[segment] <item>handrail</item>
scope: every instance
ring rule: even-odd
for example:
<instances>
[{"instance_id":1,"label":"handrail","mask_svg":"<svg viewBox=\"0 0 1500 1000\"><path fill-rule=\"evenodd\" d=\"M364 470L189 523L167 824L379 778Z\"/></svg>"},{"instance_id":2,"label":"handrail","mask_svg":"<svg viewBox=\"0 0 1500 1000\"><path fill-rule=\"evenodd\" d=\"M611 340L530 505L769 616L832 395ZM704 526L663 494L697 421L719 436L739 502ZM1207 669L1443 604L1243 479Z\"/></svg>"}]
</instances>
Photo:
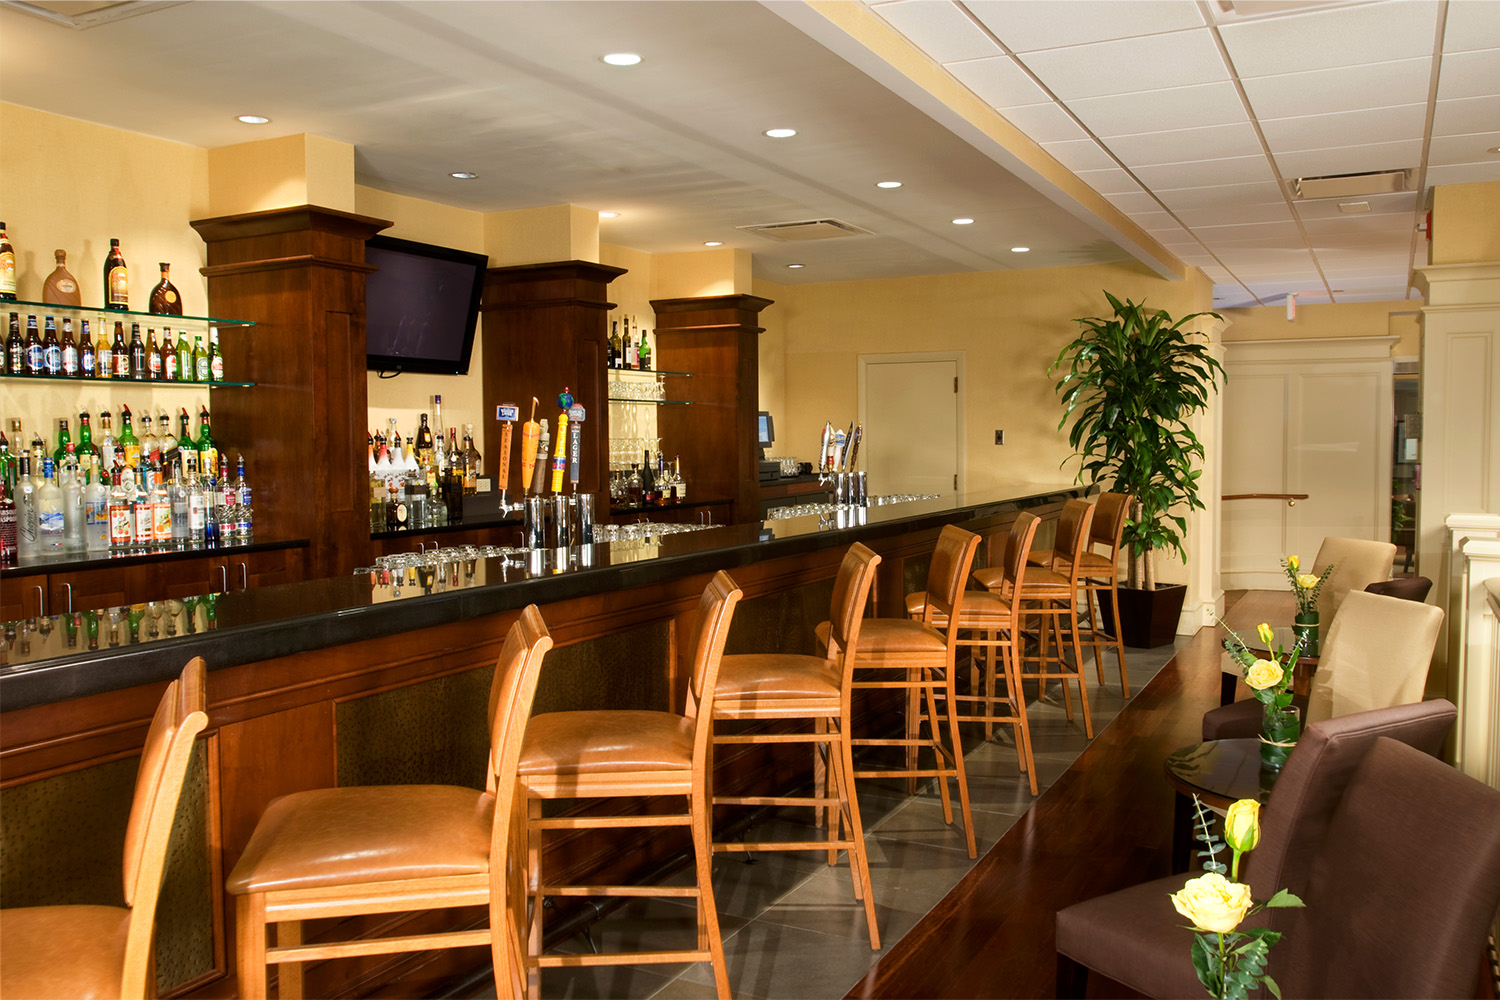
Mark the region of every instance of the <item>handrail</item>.
<instances>
[{"instance_id":1,"label":"handrail","mask_svg":"<svg viewBox=\"0 0 1500 1000\"><path fill-rule=\"evenodd\" d=\"M1294 507L1297 500L1309 498L1309 494L1301 493L1296 494L1282 493L1247 493L1247 494L1222 495L1220 500L1271 499L1286 500L1289 507Z\"/></svg>"}]
</instances>

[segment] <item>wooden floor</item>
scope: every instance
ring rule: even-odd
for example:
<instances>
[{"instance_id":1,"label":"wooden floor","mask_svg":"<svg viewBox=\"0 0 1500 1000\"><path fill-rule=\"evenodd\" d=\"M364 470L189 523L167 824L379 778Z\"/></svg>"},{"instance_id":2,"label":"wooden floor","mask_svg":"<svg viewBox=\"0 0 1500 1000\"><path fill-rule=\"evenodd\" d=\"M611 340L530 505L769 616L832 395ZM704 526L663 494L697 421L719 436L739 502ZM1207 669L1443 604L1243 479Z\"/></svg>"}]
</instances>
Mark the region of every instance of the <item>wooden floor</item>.
<instances>
[{"instance_id":1,"label":"wooden floor","mask_svg":"<svg viewBox=\"0 0 1500 1000\"><path fill-rule=\"evenodd\" d=\"M1205 628L1163 669L1066 772L935 909L886 953L848 997L1055 997L1054 913L1075 902L1169 874L1173 796L1162 774L1162 761L1171 751L1201 739L1201 714L1219 703L1222 628ZM1225 621L1242 634L1286 609L1279 593L1251 592L1232 604Z\"/></svg>"}]
</instances>

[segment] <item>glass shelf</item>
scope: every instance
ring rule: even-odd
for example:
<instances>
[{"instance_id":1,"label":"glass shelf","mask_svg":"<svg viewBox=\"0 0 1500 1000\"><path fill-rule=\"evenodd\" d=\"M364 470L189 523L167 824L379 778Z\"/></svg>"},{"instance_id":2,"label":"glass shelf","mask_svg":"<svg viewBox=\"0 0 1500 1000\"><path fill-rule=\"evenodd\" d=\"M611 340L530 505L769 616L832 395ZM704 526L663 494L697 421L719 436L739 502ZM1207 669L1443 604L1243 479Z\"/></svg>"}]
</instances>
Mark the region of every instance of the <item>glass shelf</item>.
<instances>
[{"instance_id":1,"label":"glass shelf","mask_svg":"<svg viewBox=\"0 0 1500 1000\"><path fill-rule=\"evenodd\" d=\"M654 369L648 369L644 370L624 368L606 368L607 375L612 376L617 374L643 376L660 376L664 375L686 377L692 377L692 373Z\"/></svg>"},{"instance_id":2,"label":"glass shelf","mask_svg":"<svg viewBox=\"0 0 1500 1000\"><path fill-rule=\"evenodd\" d=\"M636 399L610 396L607 401L611 403L618 403L661 406L680 405L693 405L691 400L676 400Z\"/></svg>"},{"instance_id":3,"label":"glass shelf","mask_svg":"<svg viewBox=\"0 0 1500 1000\"><path fill-rule=\"evenodd\" d=\"M80 306L26 301L0 301L0 313L15 312L19 314L87 316L100 315L117 319L134 318L152 321L159 325L175 328L180 325L191 325L225 327L250 327L256 325L254 321L185 315L166 315L128 310L108 309L101 306Z\"/></svg>"},{"instance_id":4,"label":"glass shelf","mask_svg":"<svg viewBox=\"0 0 1500 1000\"><path fill-rule=\"evenodd\" d=\"M127 378L114 378L106 379L44 374L0 374L0 380L15 381L40 381L59 382L75 385L85 385L124 389L131 388L163 389L190 388L253 387L256 383L231 381L163 380L138 380Z\"/></svg>"}]
</instances>

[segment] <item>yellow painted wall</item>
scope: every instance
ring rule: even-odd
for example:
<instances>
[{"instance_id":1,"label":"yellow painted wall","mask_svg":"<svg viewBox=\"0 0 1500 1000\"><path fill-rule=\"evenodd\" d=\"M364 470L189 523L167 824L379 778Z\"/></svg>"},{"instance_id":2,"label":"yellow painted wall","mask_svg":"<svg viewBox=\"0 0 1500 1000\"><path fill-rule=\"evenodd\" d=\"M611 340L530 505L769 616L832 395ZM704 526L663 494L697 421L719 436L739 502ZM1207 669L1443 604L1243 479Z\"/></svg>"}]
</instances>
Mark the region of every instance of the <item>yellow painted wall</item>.
<instances>
[{"instance_id":1,"label":"yellow painted wall","mask_svg":"<svg viewBox=\"0 0 1500 1000\"><path fill-rule=\"evenodd\" d=\"M1438 186L1431 193L1434 221L1430 247L1430 264L1447 264L1500 261L1500 181L1468 184Z\"/></svg>"},{"instance_id":2,"label":"yellow painted wall","mask_svg":"<svg viewBox=\"0 0 1500 1000\"><path fill-rule=\"evenodd\" d=\"M1417 356L1420 352L1418 321L1421 303L1415 299L1366 303L1298 304L1294 321L1287 321L1284 305L1220 310L1228 325L1223 338L1225 342L1295 339L1305 339L1391 335L1401 339L1390 349L1393 357Z\"/></svg>"},{"instance_id":3,"label":"yellow painted wall","mask_svg":"<svg viewBox=\"0 0 1500 1000\"><path fill-rule=\"evenodd\" d=\"M312 134L296 134L215 148L207 151L210 174L210 215L214 217L309 204L341 211L355 211L354 172L354 146Z\"/></svg>"},{"instance_id":4,"label":"yellow painted wall","mask_svg":"<svg viewBox=\"0 0 1500 1000\"><path fill-rule=\"evenodd\" d=\"M770 413L777 433L777 441L771 450L775 455L796 456L805 461L814 461L811 451L804 455L793 446L798 440L787 436L790 430L786 400L786 378L787 310L784 304L789 289L785 286L762 280L754 282L751 294L772 300L774 304L761 311L757 316L763 329L759 339L759 408Z\"/></svg>"},{"instance_id":5,"label":"yellow painted wall","mask_svg":"<svg viewBox=\"0 0 1500 1000\"><path fill-rule=\"evenodd\" d=\"M208 166L206 150L0 102L0 213L17 254L18 298L39 302L43 284L55 266L54 249L67 250L67 267L79 281L84 305L99 306L103 298L102 265L111 238L118 238L130 271L130 303L142 311L159 276L158 261L172 264L171 279L182 295L186 315L206 313L206 284L198 269L206 262L205 245L187 222L209 215ZM194 414L210 395L203 389L117 388L102 382L81 383L78 387L0 382L0 420L8 436L11 418L22 418L26 438L39 430L54 443L58 417L68 417L76 438L78 412L88 410L95 418L103 408L117 413L122 402L137 414L187 408ZM23 332L26 313L18 309Z\"/></svg>"},{"instance_id":6,"label":"yellow painted wall","mask_svg":"<svg viewBox=\"0 0 1500 1000\"><path fill-rule=\"evenodd\" d=\"M748 251L725 247L678 253L657 255L653 281L653 298L679 298L717 296L750 293L752 256Z\"/></svg>"},{"instance_id":7,"label":"yellow painted wall","mask_svg":"<svg viewBox=\"0 0 1500 1000\"><path fill-rule=\"evenodd\" d=\"M485 232L485 249L494 267L567 260L599 261L600 248L597 212L572 205L557 205L513 211L490 213L484 216Z\"/></svg>"}]
</instances>

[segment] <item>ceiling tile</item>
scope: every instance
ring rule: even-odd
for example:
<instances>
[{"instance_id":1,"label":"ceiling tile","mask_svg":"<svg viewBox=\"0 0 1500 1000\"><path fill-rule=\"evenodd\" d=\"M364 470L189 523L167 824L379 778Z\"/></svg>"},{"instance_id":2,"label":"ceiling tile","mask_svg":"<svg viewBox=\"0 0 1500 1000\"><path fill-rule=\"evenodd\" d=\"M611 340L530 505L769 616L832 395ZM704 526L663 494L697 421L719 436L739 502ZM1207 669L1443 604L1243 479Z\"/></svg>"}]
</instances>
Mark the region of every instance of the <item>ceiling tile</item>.
<instances>
[{"instance_id":1,"label":"ceiling tile","mask_svg":"<svg viewBox=\"0 0 1500 1000\"><path fill-rule=\"evenodd\" d=\"M1500 162L1500 157L1487 151L1500 145L1500 130L1469 135L1436 137L1432 140L1429 151L1429 162L1433 165L1445 165L1471 163Z\"/></svg>"},{"instance_id":2,"label":"ceiling tile","mask_svg":"<svg viewBox=\"0 0 1500 1000\"><path fill-rule=\"evenodd\" d=\"M1104 169L1119 166L1114 159L1092 139L1041 142L1044 149L1070 170Z\"/></svg>"},{"instance_id":3,"label":"ceiling tile","mask_svg":"<svg viewBox=\"0 0 1500 1000\"><path fill-rule=\"evenodd\" d=\"M1204 22L1193 0L1070 0L1066 16L1059 16L1059 6L1052 0L969 0L967 7L1006 45L1017 53L1204 26Z\"/></svg>"},{"instance_id":4,"label":"ceiling tile","mask_svg":"<svg viewBox=\"0 0 1500 1000\"><path fill-rule=\"evenodd\" d=\"M1443 57L1437 95L1440 100L1490 96L1500 90L1500 48L1449 54Z\"/></svg>"},{"instance_id":5,"label":"ceiling tile","mask_svg":"<svg viewBox=\"0 0 1500 1000\"><path fill-rule=\"evenodd\" d=\"M1404 237L1414 230L1414 216L1402 214L1375 215L1371 214L1359 214L1339 217L1304 220L1304 228L1310 240L1317 246L1344 247L1354 245L1354 240L1368 237L1386 239L1397 233Z\"/></svg>"},{"instance_id":6,"label":"ceiling tile","mask_svg":"<svg viewBox=\"0 0 1500 1000\"><path fill-rule=\"evenodd\" d=\"M1174 209L1182 223L1192 228L1207 225L1221 225L1287 221L1292 219L1291 211L1283 201L1258 205L1218 206L1187 210Z\"/></svg>"},{"instance_id":7,"label":"ceiling tile","mask_svg":"<svg viewBox=\"0 0 1500 1000\"><path fill-rule=\"evenodd\" d=\"M1242 78L1275 75L1340 66L1350 66L1430 55L1433 51L1438 7L1436 0L1401 0L1394 2L1342 6L1220 25L1220 32L1232 62Z\"/></svg>"},{"instance_id":8,"label":"ceiling tile","mask_svg":"<svg viewBox=\"0 0 1500 1000\"><path fill-rule=\"evenodd\" d=\"M1241 249L1247 249L1263 243L1267 249L1283 246L1288 239L1300 243L1300 233L1296 224L1291 221L1214 226L1204 226L1194 227L1194 234L1217 253L1221 247L1227 248L1231 246ZM1279 252L1306 252L1300 249Z\"/></svg>"},{"instance_id":9,"label":"ceiling tile","mask_svg":"<svg viewBox=\"0 0 1500 1000\"><path fill-rule=\"evenodd\" d=\"M1283 177L1320 176L1414 168L1421 163L1422 143L1420 137L1409 140L1287 153L1275 156Z\"/></svg>"},{"instance_id":10,"label":"ceiling tile","mask_svg":"<svg viewBox=\"0 0 1500 1000\"><path fill-rule=\"evenodd\" d=\"M1111 194L1107 196L1107 200L1117 208L1127 214L1133 214L1137 212L1143 212L1160 211L1161 207L1160 203L1150 194L1137 188L1136 190Z\"/></svg>"},{"instance_id":11,"label":"ceiling tile","mask_svg":"<svg viewBox=\"0 0 1500 1000\"><path fill-rule=\"evenodd\" d=\"M1470 134L1491 129L1500 118L1500 93L1490 96L1437 101L1434 115L1433 136Z\"/></svg>"},{"instance_id":12,"label":"ceiling tile","mask_svg":"<svg viewBox=\"0 0 1500 1000\"><path fill-rule=\"evenodd\" d=\"M1373 107L1425 103L1428 95L1431 58L1420 58L1323 70L1301 72L1244 80L1243 84L1254 113L1260 118L1284 118L1358 110Z\"/></svg>"},{"instance_id":13,"label":"ceiling tile","mask_svg":"<svg viewBox=\"0 0 1500 1000\"><path fill-rule=\"evenodd\" d=\"M1046 103L1051 103L1051 99L1009 55L992 55L986 58L946 63L944 68L993 108L1004 108Z\"/></svg>"},{"instance_id":14,"label":"ceiling tile","mask_svg":"<svg viewBox=\"0 0 1500 1000\"><path fill-rule=\"evenodd\" d=\"M1102 169L1077 171L1076 175L1096 191L1105 195L1140 192L1140 185L1127 171L1114 167Z\"/></svg>"},{"instance_id":15,"label":"ceiling tile","mask_svg":"<svg viewBox=\"0 0 1500 1000\"><path fill-rule=\"evenodd\" d=\"M1500 181L1500 157L1495 157L1496 163L1475 163L1428 167L1427 179L1428 186L1451 184L1484 183Z\"/></svg>"},{"instance_id":16,"label":"ceiling tile","mask_svg":"<svg viewBox=\"0 0 1500 1000\"><path fill-rule=\"evenodd\" d=\"M997 49L989 36L953 3L928 0L898 0L898 2L881 4L872 10L938 62L945 63L954 60L977 58L995 53Z\"/></svg>"},{"instance_id":17,"label":"ceiling tile","mask_svg":"<svg viewBox=\"0 0 1500 1000\"><path fill-rule=\"evenodd\" d=\"M1196 159L1211 159L1260 154L1262 149L1254 127L1248 122L1111 137L1106 144L1122 162L1131 167L1179 162L1186 152Z\"/></svg>"},{"instance_id":18,"label":"ceiling tile","mask_svg":"<svg viewBox=\"0 0 1500 1000\"><path fill-rule=\"evenodd\" d=\"M1170 208L1177 209L1203 208L1212 206L1262 204L1285 199L1281 186L1274 179L1250 183L1176 188L1155 187L1154 191Z\"/></svg>"},{"instance_id":19,"label":"ceiling tile","mask_svg":"<svg viewBox=\"0 0 1500 1000\"><path fill-rule=\"evenodd\" d=\"M1149 96L1123 95L1081 99L1067 102L1069 107L1095 135L1106 138L1122 135L1147 133L1159 130L1165 122L1180 128L1192 128L1249 121L1247 113L1232 83L1223 82L1150 92Z\"/></svg>"},{"instance_id":20,"label":"ceiling tile","mask_svg":"<svg viewBox=\"0 0 1500 1000\"><path fill-rule=\"evenodd\" d=\"M1274 175L1270 165L1264 156L1250 156L1141 167L1134 171L1143 184L1154 190L1201 186L1227 185L1274 180Z\"/></svg>"},{"instance_id":21,"label":"ceiling tile","mask_svg":"<svg viewBox=\"0 0 1500 1000\"><path fill-rule=\"evenodd\" d=\"M1273 154L1407 139L1421 136L1425 127L1426 105L1422 103L1390 107L1383 107L1331 114L1260 120L1262 131Z\"/></svg>"},{"instance_id":22,"label":"ceiling tile","mask_svg":"<svg viewBox=\"0 0 1500 1000\"><path fill-rule=\"evenodd\" d=\"M1115 40L1028 53L1019 58L1064 102L1076 99L1176 88L1230 80L1230 75L1208 29L1199 29Z\"/></svg>"},{"instance_id":23,"label":"ceiling tile","mask_svg":"<svg viewBox=\"0 0 1500 1000\"><path fill-rule=\"evenodd\" d=\"M1041 143L1087 138L1088 133L1075 122L1059 104L1048 103L1000 109L1000 114L1035 141Z\"/></svg>"},{"instance_id":24,"label":"ceiling tile","mask_svg":"<svg viewBox=\"0 0 1500 1000\"><path fill-rule=\"evenodd\" d=\"M1445 53L1491 48L1500 48L1500 4L1470 0L1470 2L1449 3L1448 8L1443 47Z\"/></svg>"},{"instance_id":25,"label":"ceiling tile","mask_svg":"<svg viewBox=\"0 0 1500 1000\"><path fill-rule=\"evenodd\" d=\"M1371 215L1411 215L1416 212L1419 201L1418 192L1405 192L1395 194L1377 195L1341 199L1333 198L1294 202L1297 215L1304 220L1331 218L1348 218L1347 214L1339 210L1339 202L1356 201L1369 202Z\"/></svg>"}]
</instances>

